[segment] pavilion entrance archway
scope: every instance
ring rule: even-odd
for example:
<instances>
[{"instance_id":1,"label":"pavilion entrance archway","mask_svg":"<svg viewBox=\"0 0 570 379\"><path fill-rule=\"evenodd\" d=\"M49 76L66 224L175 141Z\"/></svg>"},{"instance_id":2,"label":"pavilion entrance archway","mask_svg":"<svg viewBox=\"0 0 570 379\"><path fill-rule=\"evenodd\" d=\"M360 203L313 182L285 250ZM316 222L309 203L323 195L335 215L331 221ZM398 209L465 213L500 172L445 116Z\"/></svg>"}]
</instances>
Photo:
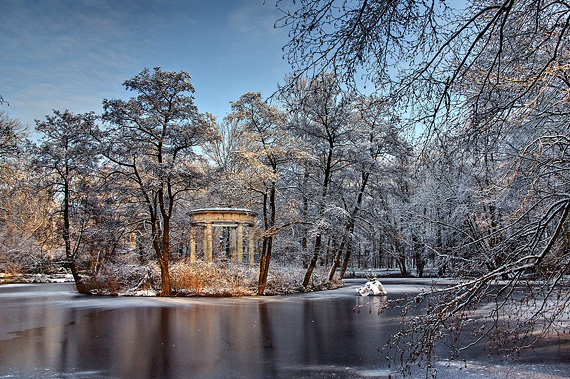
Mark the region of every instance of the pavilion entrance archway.
<instances>
[{"instance_id":1,"label":"pavilion entrance archway","mask_svg":"<svg viewBox=\"0 0 570 379\"><path fill-rule=\"evenodd\" d=\"M255 257L254 246L254 224L257 213L248 209L240 208L206 208L193 210L189 212L191 229L190 232L190 257L191 263L195 263L197 257L198 245L201 245L204 262L211 262L216 258L224 257L231 260L231 262L240 264L244 263L244 255L249 255L249 264L253 266ZM218 257L213 257L215 252Z\"/></svg>"}]
</instances>

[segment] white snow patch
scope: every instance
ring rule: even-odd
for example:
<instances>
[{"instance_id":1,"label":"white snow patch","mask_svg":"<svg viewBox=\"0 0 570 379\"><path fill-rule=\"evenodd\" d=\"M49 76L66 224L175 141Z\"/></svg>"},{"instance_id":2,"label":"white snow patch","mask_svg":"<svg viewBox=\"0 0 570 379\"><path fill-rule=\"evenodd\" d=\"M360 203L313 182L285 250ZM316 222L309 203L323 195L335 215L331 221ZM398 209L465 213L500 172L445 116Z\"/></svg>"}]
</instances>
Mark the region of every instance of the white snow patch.
<instances>
[{"instance_id":1,"label":"white snow patch","mask_svg":"<svg viewBox=\"0 0 570 379\"><path fill-rule=\"evenodd\" d=\"M130 296L149 297L154 297L158 296L158 292L154 290L148 289L142 289L140 290L136 290L128 291L122 296Z\"/></svg>"},{"instance_id":2,"label":"white snow patch","mask_svg":"<svg viewBox=\"0 0 570 379\"><path fill-rule=\"evenodd\" d=\"M377 296L386 296L387 292L383 286L381 282L374 278L374 279L369 280L364 286L359 289L356 290L357 294L361 296L370 296L368 295Z\"/></svg>"}]
</instances>

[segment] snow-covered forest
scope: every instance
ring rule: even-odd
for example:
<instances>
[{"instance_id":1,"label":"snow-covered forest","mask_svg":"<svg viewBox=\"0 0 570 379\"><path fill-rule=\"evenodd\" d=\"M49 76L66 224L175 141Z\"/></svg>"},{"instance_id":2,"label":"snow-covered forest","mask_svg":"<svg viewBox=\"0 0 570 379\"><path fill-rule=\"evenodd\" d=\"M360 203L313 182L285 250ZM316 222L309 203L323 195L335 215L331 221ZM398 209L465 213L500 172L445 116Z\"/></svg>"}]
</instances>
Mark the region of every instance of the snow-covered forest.
<instances>
[{"instance_id":1,"label":"snow-covered forest","mask_svg":"<svg viewBox=\"0 0 570 379\"><path fill-rule=\"evenodd\" d=\"M219 122L210 114L201 112L193 105L193 90L188 72L165 72L159 68L147 69L123 84L137 95L127 100L104 100L105 114L75 114L65 109L36 122L35 141L29 139L23 127L3 113L3 242L2 262L4 274L23 272L34 273L50 272L62 265L70 270L77 282L106 272L110 266L124 265L146 276L136 265L149 263L161 265L161 288L170 288L169 264L188 260L190 239L190 210L211 207L248 208L258 213L255 231L256 260L267 273L271 264L302 269L301 285L308 289L316 266L330 281L343 278L348 270L397 268L402 275L423 275L426 268L435 272L442 258L432 253L441 249L432 238L434 227L414 216L414 150L408 135L386 98L359 95L344 89L336 76L327 73L313 79L287 79L284 91L269 103L258 93L247 93L232 103L232 112ZM436 216L423 205L418 214L424 221ZM224 249L217 249L218 262L226 258Z\"/></svg>"},{"instance_id":2,"label":"snow-covered forest","mask_svg":"<svg viewBox=\"0 0 570 379\"><path fill-rule=\"evenodd\" d=\"M60 109L35 124L35 131L17 123L3 106L1 122L1 237L0 264L4 274L53 272L65 266L79 282L104 276L111 286L113 275L130 276L134 282L153 281L165 296L179 288L170 281L177 265L188 260L189 210L211 207L247 208L257 212L256 241L257 290L261 294L272 279L272 267L291 269L289 280L298 282L301 289L314 289L317 272L321 283L335 282L354 271L397 269L401 275L459 278L458 284L429 297L429 313L409 324L408 333L418 351L431 351L435 339L460 331L459 323L482 304L492 305L491 318L502 312L517 315L519 322L498 339L513 337L519 346L532 346L534 336L555 327L568 328L570 251L569 214L570 80L570 3L566 1L467 1L464 9L452 9L445 1L300 0L294 5L278 1L284 13L275 26L290 29L290 41L283 51L294 68L274 94L246 93L232 103L232 112L220 119L193 105L194 90L188 73L146 69L125 82L125 99L104 100L104 114L78 114ZM221 242L217 260L226 262ZM155 267L158 277L149 274L148 267Z\"/></svg>"}]
</instances>

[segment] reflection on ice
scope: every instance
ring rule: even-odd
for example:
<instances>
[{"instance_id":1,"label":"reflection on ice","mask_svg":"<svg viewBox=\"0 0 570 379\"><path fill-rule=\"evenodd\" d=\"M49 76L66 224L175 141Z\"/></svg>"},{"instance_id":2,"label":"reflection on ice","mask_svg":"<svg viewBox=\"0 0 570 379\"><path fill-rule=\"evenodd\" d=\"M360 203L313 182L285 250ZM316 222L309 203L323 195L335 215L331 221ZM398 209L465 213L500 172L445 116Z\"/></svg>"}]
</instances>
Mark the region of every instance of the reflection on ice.
<instances>
[{"instance_id":1,"label":"reflection on ice","mask_svg":"<svg viewBox=\"0 0 570 379\"><path fill-rule=\"evenodd\" d=\"M0 377L83 377L96 378L119 377L238 377L290 378L295 377L397 377L396 367L390 367L379 349L400 327L399 309L383 308L388 300L425 290L431 285L429 280L382 279L389 296L357 297L354 290L363 287L365 280L347 280L347 287L332 291L283 296L235 298L109 298L78 295L70 284L15 286L0 286ZM473 362L471 371L449 364L439 370L439 377L454 377L451 373L479 373L477 364ZM470 360L504 375L483 357L471 355Z\"/></svg>"},{"instance_id":2,"label":"reflection on ice","mask_svg":"<svg viewBox=\"0 0 570 379\"><path fill-rule=\"evenodd\" d=\"M355 315L352 311L355 285L325 295L317 293L270 297L256 297L236 299L210 299L108 298L80 296L55 285L51 293L40 286L37 293L27 292L22 297L12 296L2 298L2 317L6 319L0 328L0 375L43 377L42 370L49 370L49 376L77 376L87 372L98 372L92 377L187 377L191 372L191 377L302 377L311 372L311 367L329 367L342 368L340 377L352 377L347 373L376 367L379 360L377 348L389 337L393 327L388 319L372 315Z\"/></svg>"}]
</instances>

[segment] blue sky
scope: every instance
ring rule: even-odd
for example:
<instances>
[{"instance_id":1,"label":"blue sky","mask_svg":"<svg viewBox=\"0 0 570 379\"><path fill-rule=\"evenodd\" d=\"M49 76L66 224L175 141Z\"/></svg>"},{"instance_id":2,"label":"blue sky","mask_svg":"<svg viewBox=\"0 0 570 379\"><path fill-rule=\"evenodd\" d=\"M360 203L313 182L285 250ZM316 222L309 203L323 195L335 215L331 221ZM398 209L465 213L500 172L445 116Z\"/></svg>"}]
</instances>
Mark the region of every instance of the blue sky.
<instances>
[{"instance_id":1,"label":"blue sky","mask_svg":"<svg viewBox=\"0 0 570 379\"><path fill-rule=\"evenodd\" d=\"M271 0L224 0L1 0L0 5L0 94L10 105L0 105L0 110L34 128L34 119L42 119L54 109L81 113L91 111L102 112L102 99L127 98L133 94L126 91L122 85L125 80L133 77L143 69L161 66L163 70L175 71L184 70L190 73L195 90L195 102L202 112L208 111L222 119L230 109L229 103L247 91L261 91L266 97L272 93L290 70L289 66L282 58L282 46L287 42L287 31L272 27L280 14Z\"/></svg>"}]
</instances>

